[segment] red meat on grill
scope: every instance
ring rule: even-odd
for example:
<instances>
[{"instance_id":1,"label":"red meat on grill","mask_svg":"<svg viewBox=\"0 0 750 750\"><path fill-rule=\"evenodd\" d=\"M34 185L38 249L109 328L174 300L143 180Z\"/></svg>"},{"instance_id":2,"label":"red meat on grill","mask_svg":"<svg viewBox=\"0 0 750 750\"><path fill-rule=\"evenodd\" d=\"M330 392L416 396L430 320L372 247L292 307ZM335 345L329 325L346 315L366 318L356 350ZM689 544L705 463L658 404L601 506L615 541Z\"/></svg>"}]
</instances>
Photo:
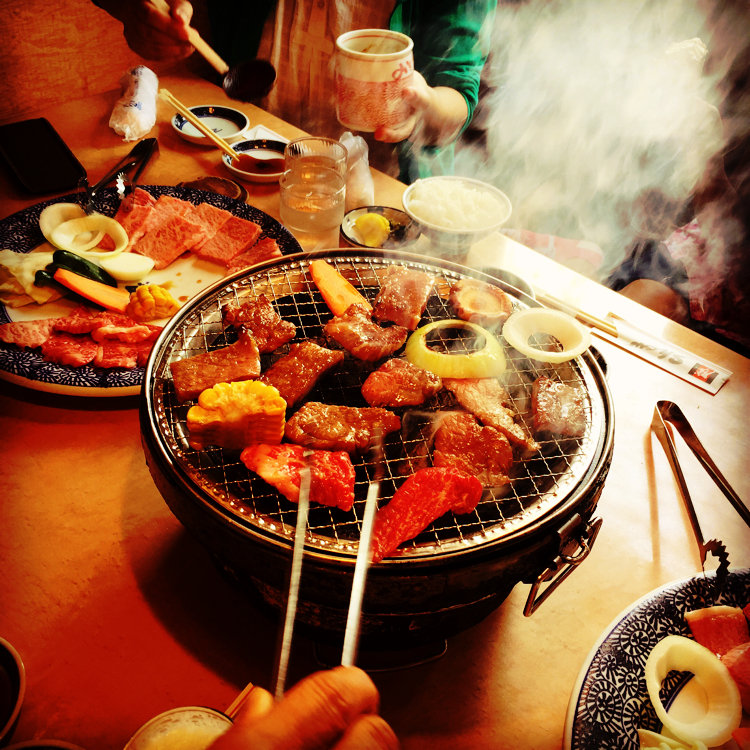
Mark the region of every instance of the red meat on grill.
<instances>
[{"instance_id":1,"label":"red meat on grill","mask_svg":"<svg viewBox=\"0 0 750 750\"><path fill-rule=\"evenodd\" d=\"M474 476L485 486L498 487L509 483L509 473L514 461L512 448L507 438L498 430L491 426L482 426L473 415L465 412L453 412L442 417L434 438L433 465L437 467L452 467L469 475Z\"/></svg>"},{"instance_id":2,"label":"red meat on grill","mask_svg":"<svg viewBox=\"0 0 750 750\"><path fill-rule=\"evenodd\" d=\"M532 400L533 428L535 435L544 434L556 435L564 437L579 437L584 434L586 427L586 414L584 398L584 394L580 388L553 380L546 376L540 376L534 383L532 389Z\"/></svg>"},{"instance_id":3,"label":"red meat on grill","mask_svg":"<svg viewBox=\"0 0 750 750\"><path fill-rule=\"evenodd\" d=\"M284 435L292 442L312 448L363 453L379 441L385 439L386 435L400 429L401 422L398 416L384 409L369 407L361 408L326 404L319 402L308 402L287 421Z\"/></svg>"},{"instance_id":4,"label":"red meat on grill","mask_svg":"<svg viewBox=\"0 0 750 750\"><path fill-rule=\"evenodd\" d=\"M417 327L426 307L428 296L434 282L434 277L424 272L410 269L402 266L389 266L382 280L380 291L375 300L373 312L373 317L380 321L391 321L412 331Z\"/></svg>"},{"instance_id":5,"label":"red meat on grill","mask_svg":"<svg viewBox=\"0 0 750 750\"><path fill-rule=\"evenodd\" d=\"M499 381L493 378L471 379L455 379L443 378L443 385L452 392L460 404L479 419L482 423L496 428L504 434L514 446L518 447L525 453L532 453L539 450L538 444L515 419L515 415L509 395Z\"/></svg>"},{"instance_id":6,"label":"red meat on grill","mask_svg":"<svg viewBox=\"0 0 750 750\"><path fill-rule=\"evenodd\" d=\"M415 365L405 359L389 359L367 377L361 388L362 395L370 406L389 407L395 407L420 404L437 393L442 387L442 381L440 377Z\"/></svg>"},{"instance_id":7,"label":"red meat on grill","mask_svg":"<svg viewBox=\"0 0 750 750\"><path fill-rule=\"evenodd\" d=\"M385 328L372 321L368 311L363 307L356 305L351 305L342 316L334 317L325 325L324 330L325 335L334 340L358 359L372 362L392 354L404 344L408 335L408 330L400 326L392 326Z\"/></svg>"},{"instance_id":8,"label":"red meat on grill","mask_svg":"<svg viewBox=\"0 0 750 750\"><path fill-rule=\"evenodd\" d=\"M310 471L310 501L338 508L344 511L351 510L354 499L355 472L349 456L345 451L332 452L320 450L308 451L301 446L288 444L255 444L249 446L242 451L240 458L247 468L256 473L265 481L273 486L286 498L293 502L299 502L301 473L306 464Z\"/></svg>"},{"instance_id":9,"label":"red meat on grill","mask_svg":"<svg viewBox=\"0 0 750 750\"><path fill-rule=\"evenodd\" d=\"M246 301L239 305L232 303L222 306L222 318L224 325L242 329L249 333L255 340L260 352L265 353L272 352L292 339L296 332L296 327L292 322L283 320L265 295L261 294L256 298Z\"/></svg>"},{"instance_id":10,"label":"red meat on grill","mask_svg":"<svg viewBox=\"0 0 750 750\"><path fill-rule=\"evenodd\" d=\"M378 510L373 530L372 547L372 560L377 563L396 550L401 543L416 536L435 520L450 510L461 515L474 510L482 495L482 484L478 479L452 468L440 467L429 467L418 471L407 479L396 492L388 504Z\"/></svg>"},{"instance_id":11,"label":"red meat on grill","mask_svg":"<svg viewBox=\"0 0 750 750\"><path fill-rule=\"evenodd\" d=\"M179 402L199 397L202 391L215 385L220 382L232 382L257 378L260 373L260 359L257 345L250 335L242 334L236 343L191 357L173 362L170 365L175 388Z\"/></svg>"},{"instance_id":12,"label":"red meat on grill","mask_svg":"<svg viewBox=\"0 0 750 750\"><path fill-rule=\"evenodd\" d=\"M276 388L289 407L293 406L307 395L321 376L331 368L344 359L344 353L340 351L334 351L320 346L308 340L292 344L289 352L278 360L260 377L261 381Z\"/></svg>"}]
</instances>

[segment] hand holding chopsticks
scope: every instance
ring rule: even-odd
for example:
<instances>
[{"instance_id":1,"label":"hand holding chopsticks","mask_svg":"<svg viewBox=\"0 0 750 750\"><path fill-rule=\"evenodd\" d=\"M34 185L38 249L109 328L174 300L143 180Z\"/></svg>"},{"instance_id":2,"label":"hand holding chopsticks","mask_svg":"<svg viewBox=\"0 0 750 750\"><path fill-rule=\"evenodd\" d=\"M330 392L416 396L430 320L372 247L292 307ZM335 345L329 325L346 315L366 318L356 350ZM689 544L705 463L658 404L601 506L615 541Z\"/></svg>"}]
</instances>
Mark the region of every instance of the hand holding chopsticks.
<instances>
[{"instance_id":1,"label":"hand holding chopsticks","mask_svg":"<svg viewBox=\"0 0 750 750\"><path fill-rule=\"evenodd\" d=\"M216 145L233 159L238 159L239 155L226 141L221 138L195 115L181 102L167 90L163 88L159 90L159 96L171 105L188 121Z\"/></svg>"}]
</instances>

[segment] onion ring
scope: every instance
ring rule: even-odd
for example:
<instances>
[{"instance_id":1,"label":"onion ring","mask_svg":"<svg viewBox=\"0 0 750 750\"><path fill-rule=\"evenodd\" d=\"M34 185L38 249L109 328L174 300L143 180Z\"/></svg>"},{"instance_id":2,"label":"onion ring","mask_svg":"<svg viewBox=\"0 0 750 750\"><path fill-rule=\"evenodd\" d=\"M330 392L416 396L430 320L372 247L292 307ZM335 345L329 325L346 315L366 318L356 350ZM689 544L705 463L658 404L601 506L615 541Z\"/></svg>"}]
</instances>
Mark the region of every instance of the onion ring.
<instances>
[{"instance_id":1,"label":"onion ring","mask_svg":"<svg viewBox=\"0 0 750 750\"><path fill-rule=\"evenodd\" d=\"M516 311L505 321L502 332L505 339L512 347L529 358L539 361L551 363L562 363L575 358L588 348L591 340L590 331L579 323L571 316L560 311L546 308L529 308ZM562 350L549 351L530 344L529 340L540 334L552 335L562 345Z\"/></svg>"},{"instance_id":2,"label":"onion ring","mask_svg":"<svg viewBox=\"0 0 750 750\"><path fill-rule=\"evenodd\" d=\"M440 377L455 378L482 378L499 376L505 371L506 363L503 347L494 335L477 324L457 319L448 319L433 322L418 329L410 336L405 348L405 356L413 364L431 372ZM484 347L477 351L462 354L438 352L429 348L426 343L426 335L439 328L462 328L470 330L476 335L484 338Z\"/></svg>"},{"instance_id":3,"label":"onion ring","mask_svg":"<svg viewBox=\"0 0 750 750\"><path fill-rule=\"evenodd\" d=\"M710 747L720 745L731 739L732 732L740 725L742 712L739 690L727 668L709 649L684 636L670 635L661 640L650 653L645 665L645 675L648 692L657 715L665 728L678 738L686 742L701 742ZM669 716L659 696L662 682L671 670L690 671L706 695L707 707L706 714L691 721L681 721Z\"/></svg>"},{"instance_id":4,"label":"onion ring","mask_svg":"<svg viewBox=\"0 0 750 750\"><path fill-rule=\"evenodd\" d=\"M70 219L58 225L52 230L48 239L52 244L60 249L76 253L85 257L98 258L106 257L110 258L120 254L128 245L128 235L120 223L113 218L98 213L82 216L84 217ZM89 249L95 246L98 240L94 239L82 244L75 241L84 233L101 233L109 235L112 239L115 245L114 249L106 251L96 251Z\"/></svg>"}]
</instances>

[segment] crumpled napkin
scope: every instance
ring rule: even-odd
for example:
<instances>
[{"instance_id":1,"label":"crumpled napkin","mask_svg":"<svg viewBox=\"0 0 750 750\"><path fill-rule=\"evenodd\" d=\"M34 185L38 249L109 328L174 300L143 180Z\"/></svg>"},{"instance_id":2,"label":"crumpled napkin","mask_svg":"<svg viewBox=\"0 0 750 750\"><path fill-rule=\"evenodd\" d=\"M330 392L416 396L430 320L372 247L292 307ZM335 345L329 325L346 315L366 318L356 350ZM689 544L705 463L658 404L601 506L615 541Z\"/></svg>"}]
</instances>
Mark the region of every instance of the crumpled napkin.
<instances>
[{"instance_id":1,"label":"crumpled napkin","mask_svg":"<svg viewBox=\"0 0 750 750\"><path fill-rule=\"evenodd\" d=\"M115 132L123 136L124 142L138 140L147 134L153 127L156 121L156 103L158 91L158 79L155 73L146 66L137 66L127 71L121 79L122 95L115 105L111 114L109 125Z\"/></svg>"}]
</instances>

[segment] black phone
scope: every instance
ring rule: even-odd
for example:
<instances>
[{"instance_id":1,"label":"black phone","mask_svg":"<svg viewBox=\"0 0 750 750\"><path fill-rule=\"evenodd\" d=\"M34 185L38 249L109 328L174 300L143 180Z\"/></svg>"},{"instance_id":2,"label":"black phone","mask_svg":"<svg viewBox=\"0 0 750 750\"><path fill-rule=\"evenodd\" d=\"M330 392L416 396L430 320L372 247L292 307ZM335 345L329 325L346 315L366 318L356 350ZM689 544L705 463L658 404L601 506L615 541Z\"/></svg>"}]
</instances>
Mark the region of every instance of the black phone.
<instances>
[{"instance_id":1,"label":"black phone","mask_svg":"<svg viewBox=\"0 0 750 750\"><path fill-rule=\"evenodd\" d=\"M86 171L59 134L46 118L35 118L0 126L0 153L21 185L28 191L35 194L53 194L76 188L82 178L86 176Z\"/></svg>"}]
</instances>

